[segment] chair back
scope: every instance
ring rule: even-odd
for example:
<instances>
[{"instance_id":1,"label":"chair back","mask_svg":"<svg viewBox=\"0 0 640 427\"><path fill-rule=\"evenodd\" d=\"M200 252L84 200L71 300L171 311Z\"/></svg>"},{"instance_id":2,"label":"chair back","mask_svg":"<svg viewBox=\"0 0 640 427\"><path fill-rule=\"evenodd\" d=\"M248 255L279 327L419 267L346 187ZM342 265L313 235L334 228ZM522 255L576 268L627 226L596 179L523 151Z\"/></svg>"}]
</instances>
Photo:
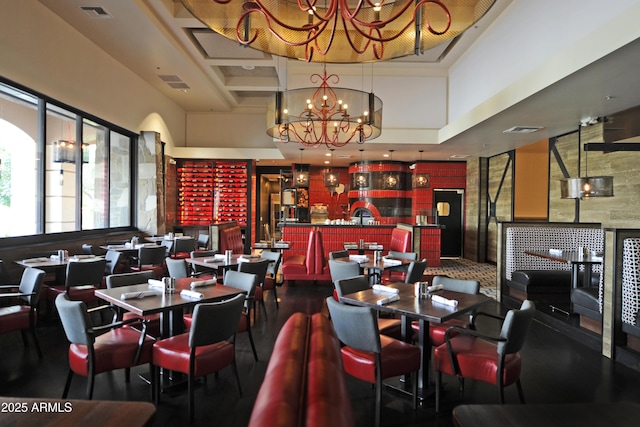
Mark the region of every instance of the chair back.
<instances>
[{"instance_id":1,"label":"chair back","mask_svg":"<svg viewBox=\"0 0 640 427\"><path fill-rule=\"evenodd\" d=\"M108 289L124 286L132 285L141 284L147 283L149 279L155 279L155 273L151 270L145 270L140 272L126 273L116 274L110 275L106 277L106 285Z\"/></svg>"},{"instance_id":2,"label":"chair back","mask_svg":"<svg viewBox=\"0 0 640 427\"><path fill-rule=\"evenodd\" d=\"M329 259L332 260L338 258L348 258L349 255L348 250L340 250L338 251L334 251L329 253Z\"/></svg>"},{"instance_id":3,"label":"chair back","mask_svg":"<svg viewBox=\"0 0 640 427\"><path fill-rule=\"evenodd\" d=\"M337 280L334 282L337 293L339 297L364 290L369 289L370 287L368 279L363 275L358 275L358 276Z\"/></svg>"},{"instance_id":4,"label":"chair back","mask_svg":"<svg viewBox=\"0 0 640 427\"><path fill-rule=\"evenodd\" d=\"M11 284L11 278L9 274L4 265L2 260L0 260L0 285L7 285Z\"/></svg>"},{"instance_id":5,"label":"chair back","mask_svg":"<svg viewBox=\"0 0 640 427\"><path fill-rule=\"evenodd\" d=\"M414 283L422 280L422 277L427 265L427 259L424 259L420 261L412 261L409 266L405 278L405 283Z\"/></svg>"},{"instance_id":6,"label":"chair back","mask_svg":"<svg viewBox=\"0 0 640 427\"><path fill-rule=\"evenodd\" d=\"M138 253L139 261L139 265L162 265L165 259L166 255L167 248L164 246L144 246L139 248Z\"/></svg>"},{"instance_id":7,"label":"chair back","mask_svg":"<svg viewBox=\"0 0 640 427\"><path fill-rule=\"evenodd\" d=\"M195 251L191 251L190 253L190 257L192 258L205 257L211 257L217 254L219 252L216 250L197 250Z\"/></svg>"},{"instance_id":8,"label":"chair back","mask_svg":"<svg viewBox=\"0 0 640 427\"><path fill-rule=\"evenodd\" d=\"M233 270L230 270L225 273L224 278L224 285L227 286L242 290L246 293L245 298L248 300L254 298L255 290L258 285L258 279L256 275L249 273L245 273ZM251 304L246 304L248 310L251 306Z\"/></svg>"},{"instance_id":9,"label":"chair back","mask_svg":"<svg viewBox=\"0 0 640 427\"><path fill-rule=\"evenodd\" d=\"M193 312L193 320L189 335L189 347L192 348L216 343L225 340L231 339L237 331L244 305L245 295L239 294L233 298L220 302L197 304Z\"/></svg>"},{"instance_id":10,"label":"chair back","mask_svg":"<svg viewBox=\"0 0 640 427\"><path fill-rule=\"evenodd\" d=\"M93 345L94 338L86 332L92 323L88 314L86 305L81 301L76 301L70 300L66 294L60 294L56 297L55 304L67 339L73 344L87 345L88 346Z\"/></svg>"},{"instance_id":11,"label":"chair back","mask_svg":"<svg viewBox=\"0 0 640 427\"><path fill-rule=\"evenodd\" d=\"M445 290L447 290L469 294L479 294L480 289L480 285L479 281L473 280L468 280L445 277L446 276L434 276L432 281L432 285L442 285Z\"/></svg>"},{"instance_id":12,"label":"chair back","mask_svg":"<svg viewBox=\"0 0 640 427\"><path fill-rule=\"evenodd\" d=\"M358 263L354 261L343 261L330 259L328 262L330 270L331 278L332 282L335 284L336 281L357 276L361 275L360 267Z\"/></svg>"},{"instance_id":13,"label":"chair back","mask_svg":"<svg viewBox=\"0 0 640 427\"><path fill-rule=\"evenodd\" d=\"M414 252L405 252L390 250L388 254L388 256L393 258L402 259L412 260L414 261L418 259L418 254Z\"/></svg>"},{"instance_id":14,"label":"chair back","mask_svg":"<svg viewBox=\"0 0 640 427\"><path fill-rule=\"evenodd\" d=\"M117 269L119 265L122 261L125 255L121 252L113 250L108 250L105 255L105 259L107 260L107 264L105 268L105 274L109 275L117 273Z\"/></svg>"},{"instance_id":15,"label":"chair back","mask_svg":"<svg viewBox=\"0 0 640 427\"><path fill-rule=\"evenodd\" d=\"M272 275L275 278L279 268L280 262L281 264L282 254L279 252L265 251L261 252L261 257L270 261L268 266L267 273Z\"/></svg>"},{"instance_id":16,"label":"chair back","mask_svg":"<svg viewBox=\"0 0 640 427\"><path fill-rule=\"evenodd\" d=\"M506 338L507 342L498 342L498 354L502 356L518 352L522 349L535 312L535 304L529 300L524 300L520 309L513 309L508 311L505 317L500 334L500 338Z\"/></svg>"},{"instance_id":17,"label":"chair back","mask_svg":"<svg viewBox=\"0 0 640 427\"><path fill-rule=\"evenodd\" d=\"M166 239L161 241L160 246L164 248L165 250L165 257L170 255L173 251L174 245L174 240L173 240Z\"/></svg>"},{"instance_id":18,"label":"chair back","mask_svg":"<svg viewBox=\"0 0 640 427\"><path fill-rule=\"evenodd\" d=\"M70 261L67 265L66 272L66 279L65 284L67 289L72 286L85 285L93 285L97 286L101 284L105 271L107 262L106 259L98 259L96 260Z\"/></svg>"},{"instance_id":19,"label":"chair back","mask_svg":"<svg viewBox=\"0 0 640 427\"><path fill-rule=\"evenodd\" d=\"M410 231L397 228L394 228L391 233L389 245L389 250L391 251L406 252L410 250L412 243L412 232Z\"/></svg>"},{"instance_id":20,"label":"chair back","mask_svg":"<svg viewBox=\"0 0 640 427\"><path fill-rule=\"evenodd\" d=\"M168 257L165 260L169 276L175 278L185 278L189 276L186 260L182 259L175 259Z\"/></svg>"},{"instance_id":21,"label":"chair back","mask_svg":"<svg viewBox=\"0 0 640 427\"><path fill-rule=\"evenodd\" d=\"M23 272L19 287L19 292L25 294L30 294L21 296L20 299L32 307L35 307L38 303L42 286L44 281L45 273L43 270L31 267L27 267Z\"/></svg>"},{"instance_id":22,"label":"chair back","mask_svg":"<svg viewBox=\"0 0 640 427\"><path fill-rule=\"evenodd\" d=\"M340 341L344 344L358 350L379 353L381 352L381 346L378 325L375 311L371 308L367 307L350 306L334 300L331 296L326 299L335 331Z\"/></svg>"},{"instance_id":23,"label":"chair back","mask_svg":"<svg viewBox=\"0 0 640 427\"><path fill-rule=\"evenodd\" d=\"M208 249L209 241L210 237L209 234L199 233L198 236L197 241L199 250L200 249L204 249L204 250Z\"/></svg>"},{"instance_id":24,"label":"chair back","mask_svg":"<svg viewBox=\"0 0 640 427\"><path fill-rule=\"evenodd\" d=\"M173 254L182 253L180 252L189 253L192 251L197 249L196 244L196 240L193 238L176 238L174 242L173 250Z\"/></svg>"},{"instance_id":25,"label":"chair back","mask_svg":"<svg viewBox=\"0 0 640 427\"><path fill-rule=\"evenodd\" d=\"M257 276L258 287L264 283L270 262L270 260L266 259L262 259L257 261L249 261L240 263L238 269L239 272L254 274Z\"/></svg>"},{"instance_id":26,"label":"chair back","mask_svg":"<svg viewBox=\"0 0 640 427\"><path fill-rule=\"evenodd\" d=\"M82 250L84 254L93 255L93 245L91 244L82 244Z\"/></svg>"}]
</instances>

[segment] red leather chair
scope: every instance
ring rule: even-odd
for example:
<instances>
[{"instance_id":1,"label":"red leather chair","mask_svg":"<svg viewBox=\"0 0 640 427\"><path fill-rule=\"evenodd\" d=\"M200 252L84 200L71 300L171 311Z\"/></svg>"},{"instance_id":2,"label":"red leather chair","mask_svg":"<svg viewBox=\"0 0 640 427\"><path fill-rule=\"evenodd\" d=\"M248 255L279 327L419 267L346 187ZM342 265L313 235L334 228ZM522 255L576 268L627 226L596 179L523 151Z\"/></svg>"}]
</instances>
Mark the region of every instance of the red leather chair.
<instances>
[{"instance_id":1,"label":"red leather chair","mask_svg":"<svg viewBox=\"0 0 640 427\"><path fill-rule=\"evenodd\" d=\"M345 372L359 379L375 385L376 391L376 402L375 423L376 427L380 425L380 412L382 380L388 378L412 373L414 410L417 406L417 375L421 362L421 351L417 346L380 334L378 330L376 314L372 308L351 306L335 301L332 296L326 300L337 336L345 346L341 348L342 359Z\"/></svg>"},{"instance_id":2,"label":"red leather chair","mask_svg":"<svg viewBox=\"0 0 640 427\"><path fill-rule=\"evenodd\" d=\"M45 275L45 271L34 268L26 268L23 272L19 286L5 285L0 287L4 291L12 291L8 292L0 293L0 300L8 300L15 301L15 304L0 307L0 333L7 333L20 330L25 347L28 347L28 343L27 336L25 331L29 330L35 343L36 349L39 357L43 357L36 332L37 314L37 306Z\"/></svg>"},{"instance_id":3,"label":"red leather chair","mask_svg":"<svg viewBox=\"0 0 640 427\"><path fill-rule=\"evenodd\" d=\"M147 283L149 279L154 279L156 274L151 270L147 270L147 271L117 274L110 275L106 277L106 285L108 289L124 286ZM153 337L160 337L161 332L160 323L160 314L158 313L143 317L142 317L130 312L124 312L119 315L123 320L128 321L131 319L141 319L146 325L146 333Z\"/></svg>"},{"instance_id":4,"label":"red leather chair","mask_svg":"<svg viewBox=\"0 0 640 427\"><path fill-rule=\"evenodd\" d=\"M309 239L307 247L306 255L296 255L288 256L282 263L282 271L284 280L293 282L296 280L306 281L315 280L316 275L315 264L315 255L316 245L315 240L316 236L316 232L313 230L309 232Z\"/></svg>"},{"instance_id":5,"label":"red leather chair","mask_svg":"<svg viewBox=\"0 0 640 427\"><path fill-rule=\"evenodd\" d=\"M153 340L144 333L132 328L123 328L125 324L141 323L140 319L133 319L129 321L123 321L101 326L94 326L91 321L89 312L83 302L70 300L66 294L61 294L54 300L67 338L70 342L69 353L69 370L62 398L66 400L74 373L88 378L86 396L88 400L92 400L95 375L103 372L126 368L126 380L129 381L129 368L150 362ZM99 309L111 309L111 306L103 306Z\"/></svg>"},{"instance_id":6,"label":"red leather chair","mask_svg":"<svg viewBox=\"0 0 640 427\"><path fill-rule=\"evenodd\" d=\"M456 376L461 379L468 378L496 385L498 389L499 402L504 404L504 387L516 383L521 403L524 403L524 397L519 377L521 372L521 360L520 351L523 346L532 320L535 312L535 304L529 300L525 300L519 310L514 309L509 311L504 318L486 313L477 313L476 317L482 315L503 320L499 336L490 336L479 332L474 329L467 329L454 326L449 328L445 334L445 343L434 349L434 368L436 372L436 412L439 412L442 373Z\"/></svg>"},{"instance_id":7,"label":"red leather chair","mask_svg":"<svg viewBox=\"0 0 640 427\"><path fill-rule=\"evenodd\" d=\"M64 286L49 286L47 297L48 301L55 301L60 294L67 294L71 300L75 300L82 301L87 304L97 303L100 300L95 296L94 291L101 286L107 264L106 259L97 259L93 260L69 261L66 267L66 276Z\"/></svg>"},{"instance_id":8,"label":"red leather chair","mask_svg":"<svg viewBox=\"0 0 640 427\"><path fill-rule=\"evenodd\" d=\"M326 258L324 254L324 250L323 239L321 231L317 231L316 235L315 246L315 266L316 274L315 281L326 281L330 282L332 280L331 275L330 268Z\"/></svg>"},{"instance_id":9,"label":"red leather chair","mask_svg":"<svg viewBox=\"0 0 640 427\"><path fill-rule=\"evenodd\" d=\"M251 274L255 274L257 278L257 283L253 297L253 306L254 324L256 319L256 306L259 304L262 308L266 320L267 316L267 312L263 297L263 289L262 287L266 277L270 262L268 259L261 260L250 262L243 262L238 267L238 271L241 272Z\"/></svg>"},{"instance_id":10,"label":"red leather chair","mask_svg":"<svg viewBox=\"0 0 640 427\"><path fill-rule=\"evenodd\" d=\"M194 422L194 385L195 379L216 372L229 365L233 367L240 395L242 395L240 381L236 365L234 337L238 327L245 300L245 295L238 295L233 298L225 301L213 303L204 303L196 305L193 314L193 321L189 332L178 335L155 342L153 348L154 384L159 387L160 380L158 367L171 371L188 374L189 413L190 421ZM159 402L160 390L156 388L155 396L157 405Z\"/></svg>"},{"instance_id":11,"label":"red leather chair","mask_svg":"<svg viewBox=\"0 0 640 427\"><path fill-rule=\"evenodd\" d=\"M170 257L174 259L184 259L189 258L191 251L196 250L197 246L195 238L175 238L174 242Z\"/></svg>"}]
</instances>

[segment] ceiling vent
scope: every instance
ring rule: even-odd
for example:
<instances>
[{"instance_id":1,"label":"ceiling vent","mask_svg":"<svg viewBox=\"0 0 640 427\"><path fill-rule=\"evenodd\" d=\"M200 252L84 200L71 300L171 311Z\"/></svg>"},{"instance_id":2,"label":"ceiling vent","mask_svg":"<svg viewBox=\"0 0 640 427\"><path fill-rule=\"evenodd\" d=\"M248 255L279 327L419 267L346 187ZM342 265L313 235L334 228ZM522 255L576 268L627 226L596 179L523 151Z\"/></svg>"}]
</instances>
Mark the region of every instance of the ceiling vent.
<instances>
[{"instance_id":1,"label":"ceiling vent","mask_svg":"<svg viewBox=\"0 0 640 427\"><path fill-rule=\"evenodd\" d=\"M339 154L335 157L342 159L348 159L352 157L350 154Z\"/></svg>"},{"instance_id":2,"label":"ceiling vent","mask_svg":"<svg viewBox=\"0 0 640 427\"><path fill-rule=\"evenodd\" d=\"M542 127L534 126L515 126L510 128L503 131L503 133L510 133L523 134L532 133L542 129Z\"/></svg>"},{"instance_id":3,"label":"ceiling vent","mask_svg":"<svg viewBox=\"0 0 640 427\"><path fill-rule=\"evenodd\" d=\"M112 17L104 8L97 6L82 6L80 7L89 17L94 18L112 18Z\"/></svg>"},{"instance_id":4,"label":"ceiling vent","mask_svg":"<svg viewBox=\"0 0 640 427\"><path fill-rule=\"evenodd\" d=\"M158 75L159 78L169 86L174 89L179 89L183 90L190 89L190 88L179 76L175 75Z\"/></svg>"}]
</instances>

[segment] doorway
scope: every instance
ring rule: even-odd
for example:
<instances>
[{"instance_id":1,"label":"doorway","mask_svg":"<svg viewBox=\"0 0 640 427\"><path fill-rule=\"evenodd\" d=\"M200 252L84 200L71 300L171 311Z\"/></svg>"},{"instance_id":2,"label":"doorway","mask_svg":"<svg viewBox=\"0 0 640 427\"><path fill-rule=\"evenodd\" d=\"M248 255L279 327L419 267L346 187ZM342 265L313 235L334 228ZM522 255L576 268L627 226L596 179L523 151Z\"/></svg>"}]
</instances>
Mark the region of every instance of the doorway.
<instances>
[{"instance_id":1,"label":"doorway","mask_svg":"<svg viewBox=\"0 0 640 427\"><path fill-rule=\"evenodd\" d=\"M445 226L441 230L441 258L461 258L463 255L463 206L464 189L443 189L441 190L434 190L434 205L437 210L439 224Z\"/></svg>"}]
</instances>

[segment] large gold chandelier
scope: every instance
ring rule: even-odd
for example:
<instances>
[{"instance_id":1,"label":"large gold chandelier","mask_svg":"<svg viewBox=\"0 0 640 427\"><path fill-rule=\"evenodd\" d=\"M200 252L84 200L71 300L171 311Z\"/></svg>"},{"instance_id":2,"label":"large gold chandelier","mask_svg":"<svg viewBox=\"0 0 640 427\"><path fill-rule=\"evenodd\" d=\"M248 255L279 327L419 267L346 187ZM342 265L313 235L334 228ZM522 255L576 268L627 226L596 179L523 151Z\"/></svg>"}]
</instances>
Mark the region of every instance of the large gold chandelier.
<instances>
[{"instance_id":1,"label":"large gold chandelier","mask_svg":"<svg viewBox=\"0 0 640 427\"><path fill-rule=\"evenodd\" d=\"M312 74L310 79L313 84L319 82L319 86L288 90L276 93L267 104L267 134L285 143L293 141L308 147L317 147L323 145L330 147L341 147L351 142L363 143L380 135L382 124L382 100L374 94L352 89L333 87L329 84L337 84L340 78L335 74L327 74L325 65L323 65L323 74Z\"/></svg>"},{"instance_id":2,"label":"large gold chandelier","mask_svg":"<svg viewBox=\"0 0 640 427\"><path fill-rule=\"evenodd\" d=\"M279 56L315 62L334 63L355 63L385 60L420 53L460 34L480 19L494 5L494 0L268 0L181 0L185 7L197 18L211 29L227 38L258 50Z\"/></svg>"}]
</instances>

